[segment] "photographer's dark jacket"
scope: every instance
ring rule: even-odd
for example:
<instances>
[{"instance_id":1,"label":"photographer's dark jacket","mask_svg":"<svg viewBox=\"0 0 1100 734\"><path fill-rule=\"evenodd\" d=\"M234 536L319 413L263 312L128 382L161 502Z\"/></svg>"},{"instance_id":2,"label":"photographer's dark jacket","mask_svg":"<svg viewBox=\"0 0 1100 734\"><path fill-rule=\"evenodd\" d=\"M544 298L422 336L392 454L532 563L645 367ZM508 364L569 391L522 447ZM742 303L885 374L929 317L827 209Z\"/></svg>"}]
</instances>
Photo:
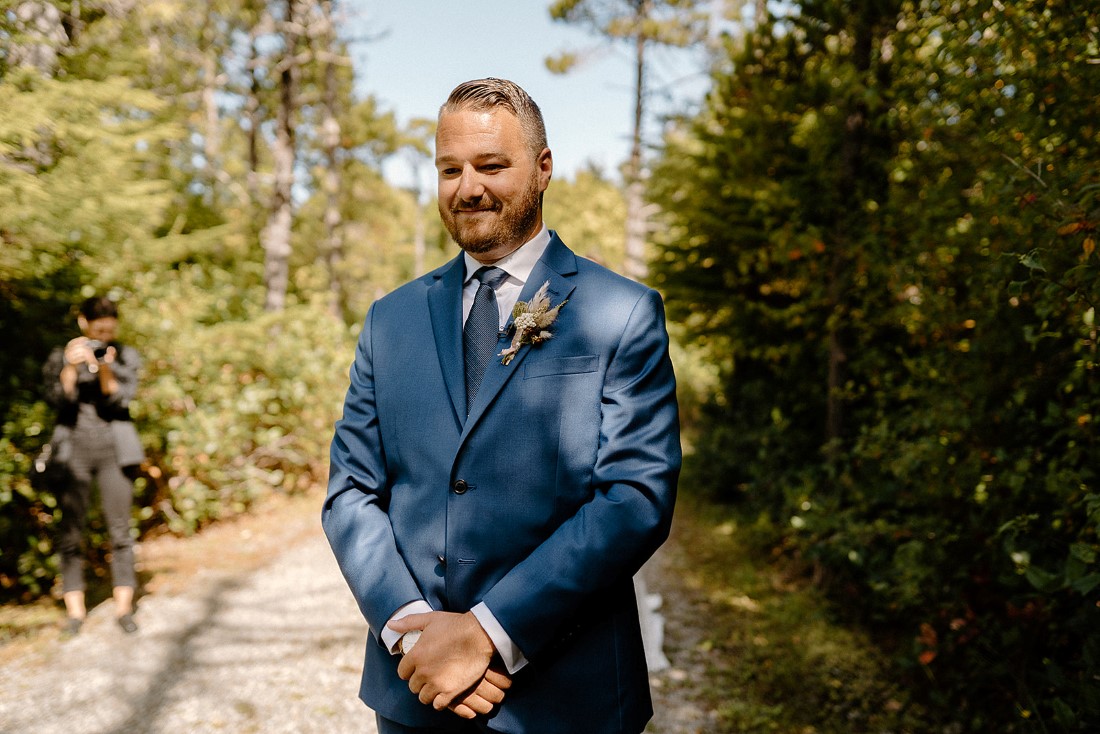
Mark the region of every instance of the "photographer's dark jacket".
<instances>
[{"instance_id":1,"label":"photographer's dark jacket","mask_svg":"<svg viewBox=\"0 0 1100 734\"><path fill-rule=\"evenodd\" d=\"M141 357L135 349L116 342L111 342L116 351L116 357L110 368L118 384L118 390L110 395L104 395L100 387L99 376L83 366L78 367L77 392L75 397L68 396L62 388L59 377L64 364L64 347L54 348L43 368L46 401L57 410L56 429L109 430L113 432L120 465L125 466L141 463L144 458L136 431L130 421L129 405L136 393Z\"/></svg>"}]
</instances>

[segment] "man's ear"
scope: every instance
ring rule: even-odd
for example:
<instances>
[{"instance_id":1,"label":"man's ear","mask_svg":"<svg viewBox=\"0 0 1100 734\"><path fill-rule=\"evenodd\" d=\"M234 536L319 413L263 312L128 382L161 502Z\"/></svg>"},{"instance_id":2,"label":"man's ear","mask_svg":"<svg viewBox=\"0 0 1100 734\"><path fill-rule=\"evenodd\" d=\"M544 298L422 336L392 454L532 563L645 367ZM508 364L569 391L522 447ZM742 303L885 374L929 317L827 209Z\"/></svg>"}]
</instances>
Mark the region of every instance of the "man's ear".
<instances>
[{"instance_id":1,"label":"man's ear","mask_svg":"<svg viewBox=\"0 0 1100 734\"><path fill-rule=\"evenodd\" d=\"M82 315L78 315L77 320L78 325L79 329L83 332L88 328L88 322L86 318Z\"/></svg>"},{"instance_id":2,"label":"man's ear","mask_svg":"<svg viewBox=\"0 0 1100 734\"><path fill-rule=\"evenodd\" d=\"M553 163L552 154L549 148L544 148L538 157L537 164L540 174L540 191L545 191L552 177Z\"/></svg>"}]
</instances>

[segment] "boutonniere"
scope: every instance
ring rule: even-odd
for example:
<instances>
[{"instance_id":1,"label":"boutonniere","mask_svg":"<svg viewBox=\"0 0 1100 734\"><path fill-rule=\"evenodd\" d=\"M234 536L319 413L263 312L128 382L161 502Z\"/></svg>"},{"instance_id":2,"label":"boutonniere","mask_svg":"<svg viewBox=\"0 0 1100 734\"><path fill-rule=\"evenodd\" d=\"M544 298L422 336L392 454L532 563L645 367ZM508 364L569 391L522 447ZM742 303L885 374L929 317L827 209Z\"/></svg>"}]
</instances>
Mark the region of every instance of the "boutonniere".
<instances>
[{"instance_id":1,"label":"boutonniere","mask_svg":"<svg viewBox=\"0 0 1100 734\"><path fill-rule=\"evenodd\" d=\"M529 302L518 301L512 311L513 321L510 328L512 332L511 346L496 356L502 357L502 364L508 365L522 346L526 344L537 345L549 339L554 335L547 329L555 322L560 310L568 301L566 300L552 307L547 293L550 281L546 281Z\"/></svg>"}]
</instances>

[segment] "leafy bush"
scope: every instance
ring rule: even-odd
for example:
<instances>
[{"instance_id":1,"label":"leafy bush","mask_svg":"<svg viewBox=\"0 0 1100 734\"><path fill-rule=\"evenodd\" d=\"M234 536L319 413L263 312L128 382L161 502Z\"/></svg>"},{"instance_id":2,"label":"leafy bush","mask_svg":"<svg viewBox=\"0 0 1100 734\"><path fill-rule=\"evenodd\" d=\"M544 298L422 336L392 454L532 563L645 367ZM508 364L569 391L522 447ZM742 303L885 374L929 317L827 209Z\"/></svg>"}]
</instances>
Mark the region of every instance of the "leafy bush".
<instances>
[{"instance_id":1,"label":"leafy bush","mask_svg":"<svg viewBox=\"0 0 1100 734\"><path fill-rule=\"evenodd\" d=\"M1097 19L1057 3L993 13L982 4L894 3L808 3L777 32L750 35L715 75L714 92L697 118L670 133L666 155L651 184L666 213L656 277L692 343L717 355L720 388L703 411L693 478L744 514L755 538L804 566L831 593L839 613L873 627L896 653L896 665L942 727L955 731L1093 731L1100 723L1100 637L1093 632L1100 598L1100 499L1096 459L1100 388L1096 311L1100 301L1100 262L1094 242L1100 207L1095 120L1081 100L1091 98L1096 74L1064 60L1087 55L1085 38Z\"/></svg>"},{"instance_id":2,"label":"leafy bush","mask_svg":"<svg viewBox=\"0 0 1100 734\"><path fill-rule=\"evenodd\" d=\"M163 468L164 481L154 504L143 513L164 513L173 532L191 532L217 517L243 512L256 500L272 492L298 492L324 480L327 472L327 447L344 392L353 346L352 333L319 302L293 304L282 312L265 314L251 307L229 272L186 266L169 282L152 275L143 276L143 285L156 294L130 315L133 330L144 334L146 367L138 402L132 408L151 452Z\"/></svg>"},{"instance_id":3,"label":"leafy bush","mask_svg":"<svg viewBox=\"0 0 1100 734\"><path fill-rule=\"evenodd\" d=\"M175 533L190 533L218 518L240 513L269 493L296 493L326 479L328 445L344 392L355 335L320 302L295 303L279 313L266 314L250 304L263 302L255 286L241 288L242 275L212 266L185 265L167 273L136 275L133 291L122 300L123 340L135 346L143 356L144 369L136 401L130 406L150 459L143 476L138 477L134 532L162 526ZM44 402L14 405L0 441L0 595L28 598L50 592L57 570L51 535L59 515L54 497L33 491L26 477L31 459L49 435L53 418ZM89 549L102 555L106 535L94 507L89 520Z\"/></svg>"},{"instance_id":4,"label":"leafy bush","mask_svg":"<svg viewBox=\"0 0 1100 734\"><path fill-rule=\"evenodd\" d=\"M37 596L49 590L58 569L52 559L52 544L46 530L57 520L58 513L55 499L50 494L34 492L25 478L32 458L18 449L9 438L0 438L0 538L4 539L3 550L0 554L0 596Z\"/></svg>"}]
</instances>

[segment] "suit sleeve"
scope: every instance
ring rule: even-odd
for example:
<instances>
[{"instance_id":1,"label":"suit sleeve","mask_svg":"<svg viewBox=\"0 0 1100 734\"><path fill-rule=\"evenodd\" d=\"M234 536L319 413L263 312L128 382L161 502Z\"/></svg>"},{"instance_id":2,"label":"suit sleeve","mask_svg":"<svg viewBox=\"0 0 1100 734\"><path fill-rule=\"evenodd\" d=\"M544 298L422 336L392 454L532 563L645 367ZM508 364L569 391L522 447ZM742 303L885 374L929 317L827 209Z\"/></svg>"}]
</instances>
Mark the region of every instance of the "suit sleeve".
<instances>
[{"instance_id":1,"label":"suit sleeve","mask_svg":"<svg viewBox=\"0 0 1100 734\"><path fill-rule=\"evenodd\" d=\"M376 639L394 612L408 602L423 598L397 547L388 514L389 496L385 452L379 427L372 360L371 322L375 311L372 306L358 341L342 418L337 422L330 452L330 476L327 496L322 511L322 525L343 574Z\"/></svg>"},{"instance_id":2,"label":"suit sleeve","mask_svg":"<svg viewBox=\"0 0 1100 734\"><path fill-rule=\"evenodd\" d=\"M656 292L648 289L632 310L618 344L610 358L601 397L600 442L592 477L593 497L490 590L482 599L525 656L533 658L557 640L562 629L599 590L629 580L669 535L681 458L678 411L661 298Z\"/></svg>"}]
</instances>

